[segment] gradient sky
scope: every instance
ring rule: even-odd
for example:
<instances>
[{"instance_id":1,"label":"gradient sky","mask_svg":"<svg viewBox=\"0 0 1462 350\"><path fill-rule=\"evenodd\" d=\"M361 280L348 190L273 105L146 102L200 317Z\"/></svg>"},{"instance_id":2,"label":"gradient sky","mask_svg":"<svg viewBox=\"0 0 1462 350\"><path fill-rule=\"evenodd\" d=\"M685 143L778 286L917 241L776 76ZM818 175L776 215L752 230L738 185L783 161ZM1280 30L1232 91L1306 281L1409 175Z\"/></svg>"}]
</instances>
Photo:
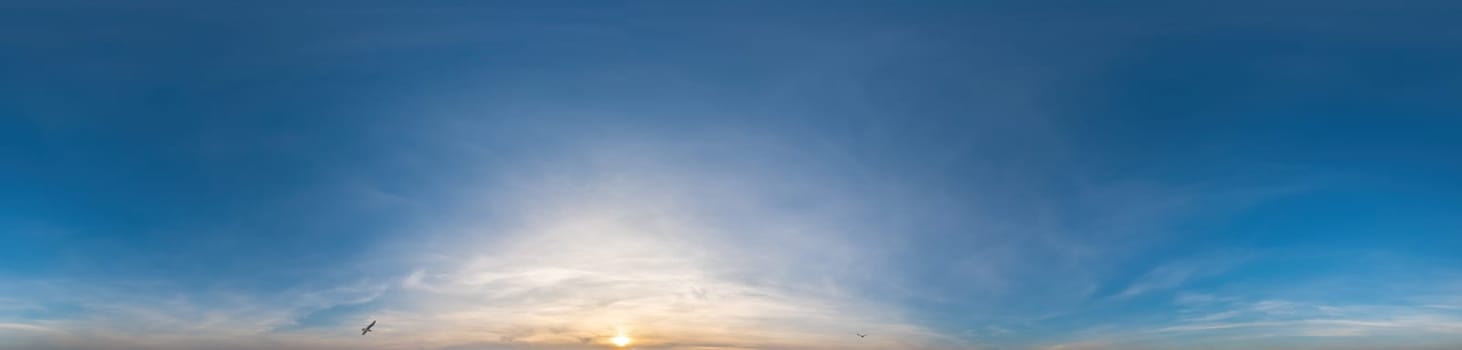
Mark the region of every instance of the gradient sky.
<instances>
[{"instance_id":1,"label":"gradient sky","mask_svg":"<svg viewBox=\"0 0 1462 350\"><path fill-rule=\"evenodd\" d=\"M221 6L65 1L0 4L0 349L608 349L613 335L629 335L638 349L1453 349L1462 343L1462 2L1191 2L879 2L709 1L375 2ZM379 320L375 334L357 334L370 320Z\"/></svg>"}]
</instances>

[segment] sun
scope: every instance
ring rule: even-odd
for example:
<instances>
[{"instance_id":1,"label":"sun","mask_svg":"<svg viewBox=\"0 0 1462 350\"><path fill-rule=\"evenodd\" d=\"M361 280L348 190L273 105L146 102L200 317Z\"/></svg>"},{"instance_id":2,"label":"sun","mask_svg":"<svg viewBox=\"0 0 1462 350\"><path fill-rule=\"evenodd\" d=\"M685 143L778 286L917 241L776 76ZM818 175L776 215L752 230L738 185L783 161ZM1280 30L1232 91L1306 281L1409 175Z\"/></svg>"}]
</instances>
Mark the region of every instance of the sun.
<instances>
[{"instance_id":1,"label":"sun","mask_svg":"<svg viewBox=\"0 0 1462 350\"><path fill-rule=\"evenodd\" d=\"M627 345L631 342L630 338L624 335L618 335L610 339L612 343L619 347L622 347Z\"/></svg>"}]
</instances>

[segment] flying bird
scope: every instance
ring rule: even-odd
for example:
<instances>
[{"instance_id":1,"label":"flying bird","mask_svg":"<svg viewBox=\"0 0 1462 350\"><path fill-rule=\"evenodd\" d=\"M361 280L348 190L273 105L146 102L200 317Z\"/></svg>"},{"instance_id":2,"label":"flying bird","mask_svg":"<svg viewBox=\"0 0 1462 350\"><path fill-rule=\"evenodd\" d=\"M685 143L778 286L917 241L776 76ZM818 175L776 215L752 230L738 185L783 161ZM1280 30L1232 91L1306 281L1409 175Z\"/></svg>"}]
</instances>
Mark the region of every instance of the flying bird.
<instances>
[{"instance_id":1,"label":"flying bird","mask_svg":"<svg viewBox=\"0 0 1462 350\"><path fill-rule=\"evenodd\" d=\"M866 334L858 333L854 333L861 338L867 337L866 336Z\"/></svg>"},{"instance_id":2,"label":"flying bird","mask_svg":"<svg viewBox=\"0 0 1462 350\"><path fill-rule=\"evenodd\" d=\"M369 325L364 328L361 329L362 333L360 334L363 335L372 331L371 328L377 323L374 319Z\"/></svg>"}]
</instances>

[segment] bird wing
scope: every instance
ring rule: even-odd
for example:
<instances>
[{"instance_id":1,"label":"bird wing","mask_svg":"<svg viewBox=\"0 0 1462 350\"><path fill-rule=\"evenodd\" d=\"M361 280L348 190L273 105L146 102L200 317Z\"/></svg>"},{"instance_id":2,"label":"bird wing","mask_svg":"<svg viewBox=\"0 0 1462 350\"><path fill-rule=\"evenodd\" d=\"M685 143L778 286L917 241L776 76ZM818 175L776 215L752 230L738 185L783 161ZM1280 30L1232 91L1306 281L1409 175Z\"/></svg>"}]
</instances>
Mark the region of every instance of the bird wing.
<instances>
[{"instance_id":1,"label":"bird wing","mask_svg":"<svg viewBox=\"0 0 1462 350\"><path fill-rule=\"evenodd\" d=\"M372 323L367 326L367 329L369 329L373 327L376 322L376 320L373 320Z\"/></svg>"}]
</instances>

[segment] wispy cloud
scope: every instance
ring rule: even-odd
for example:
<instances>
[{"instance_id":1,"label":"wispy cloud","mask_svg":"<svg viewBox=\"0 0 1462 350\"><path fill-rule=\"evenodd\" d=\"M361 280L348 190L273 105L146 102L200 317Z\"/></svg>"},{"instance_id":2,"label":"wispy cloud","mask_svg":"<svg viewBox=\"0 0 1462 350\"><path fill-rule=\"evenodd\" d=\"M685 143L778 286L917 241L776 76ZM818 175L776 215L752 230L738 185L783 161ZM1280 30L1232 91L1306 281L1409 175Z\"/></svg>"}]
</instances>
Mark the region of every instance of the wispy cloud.
<instances>
[{"instance_id":1,"label":"wispy cloud","mask_svg":"<svg viewBox=\"0 0 1462 350\"><path fill-rule=\"evenodd\" d=\"M25 286L26 298L36 304L59 305L75 310L73 314L27 319L0 328L33 331L16 337L26 348L37 349L70 348L93 349L179 349L203 347L245 348L262 340L288 348L305 348L323 344L305 337L294 337L289 335L261 337L289 325L298 317L313 311L380 295L380 286L345 286L308 290L287 290L276 293L250 294L231 292L194 293L180 292L183 288L167 283L98 283L78 281L39 281L17 283ZM6 292L20 294L15 289Z\"/></svg>"},{"instance_id":2,"label":"wispy cloud","mask_svg":"<svg viewBox=\"0 0 1462 350\"><path fill-rule=\"evenodd\" d=\"M1387 348L1410 349L1441 349L1462 340L1462 315L1450 309L1429 307L1429 303L1446 305L1454 290L1427 285L1394 285L1390 287L1412 291L1413 295L1395 295L1358 301L1339 298L1319 300L1308 292L1317 289L1314 282L1298 281L1284 288L1269 287L1264 293L1254 293L1252 286L1235 292L1180 290L1167 302L1168 317L1118 318L1098 327L1090 327L1075 333L1067 341L1051 346L1081 347L1095 349L1161 349L1201 345L1221 349L1358 349L1350 339L1377 340ZM1104 303L1130 303L1147 301L1108 299ZM1248 260L1259 264L1263 260Z\"/></svg>"},{"instance_id":3,"label":"wispy cloud","mask_svg":"<svg viewBox=\"0 0 1462 350\"><path fill-rule=\"evenodd\" d=\"M898 307L855 291L890 266L876 265L889 240L858 233L870 221L857 219L862 200L829 191L821 184L770 171L723 173L690 171L666 161L665 151L640 150L587 155L587 166L560 173L554 169L522 169L509 192L497 187L482 198L492 205L482 205L495 219L480 221L473 210L416 228L423 230L382 245L378 259L359 263L360 268L388 265L394 268L370 275L374 283L250 294L219 292L149 294L155 289L93 288L95 294L61 293L85 307L87 317L59 324L67 337L38 338L37 349L108 343L137 348L237 347L264 341L281 348L332 347L451 349L461 347L504 349L532 347L603 348L615 334L629 335L640 349L870 349L874 348L939 349L965 345L963 341L922 325ZM362 338L352 330L377 319L377 333ZM785 210L784 200L807 201L795 210ZM566 192L562 184L579 186Z\"/></svg>"},{"instance_id":4,"label":"wispy cloud","mask_svg":"<svg viewBox=\"0 0 1462 350\"><path fill-rule=\"evenodd\" d=\"M1159 266L1150 270L1138 278L1115 296L1115 298L1130 298L1153 292L1174 289L1196 279L1210 277L1227 271L1242 262L1242 257L1235 255L1224 255L1176 261Z\"/></svg>"},{"instance_id":5,"label":"wispy cloud","mask_svg":"<svg viewBox=\"0 0 1462 350\"><path fill-rule=\"evenodd\" d=\"M528 219L512 224L485 224L477 229L452 231L494 232L484 236L450 236L421 261L424 265L402 279L403 302L382 312L393 321L390 329L430 339L437 345L503 343L573 345L587 343L603 345L615 334L629 334L640 347L686 349L710 347L761 348L861 348L895 346L905 348L942 348L958 341L909 322L894 308L847 291L864 272L845 268L877 253L877 245L840 238L846 234L836 212L849 202L827 197L825 208L804 213L825 213L806 216L786 216L762 202L768 194L751 183L710 174L687 174L651 163L630 164L607 162L621 178L609 180L584 179L596 195L587 197L574 195L553 199L550 192L535 192L534 199L506 207ZM865 339L851 336L856 332L876 334Z\"/></svg>"},{"instance_id":6,"label":"wispy cloud","mask_svg":"<svg viewBox=\"0 0 1462 350\"><path fill-rule=\"evenodd\" d=\"M15 331L38 332L52 332L56 330L50 328L32 324L12 323L0 323L0 331L6 331L4 330Z\"/></svg>"}]
</instances>

